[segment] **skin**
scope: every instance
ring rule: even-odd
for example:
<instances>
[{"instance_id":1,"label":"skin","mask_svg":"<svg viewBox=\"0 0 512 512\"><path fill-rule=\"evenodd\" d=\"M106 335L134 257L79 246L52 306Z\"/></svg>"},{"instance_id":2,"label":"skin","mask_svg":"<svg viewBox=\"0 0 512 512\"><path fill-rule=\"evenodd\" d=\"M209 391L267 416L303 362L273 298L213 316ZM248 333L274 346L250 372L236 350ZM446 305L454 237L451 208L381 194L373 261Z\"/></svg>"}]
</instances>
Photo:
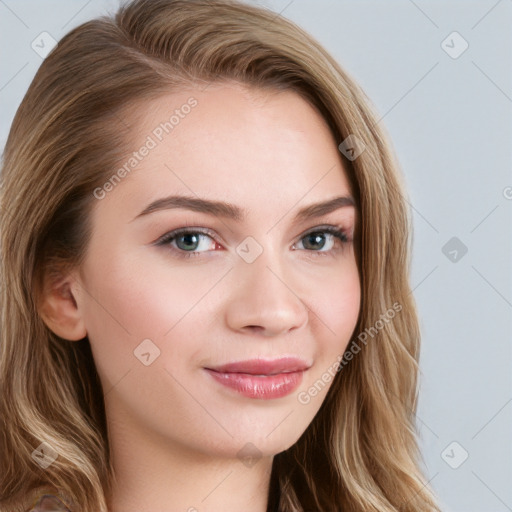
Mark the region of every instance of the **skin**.
<instances>
[{"instance_id":1,"label":"skin","mask_svg":"<svg viewBox=\"0 0 512 512\"><path fill-rule=\"evenodd\" d=\"M265 512L273 457L296 442L316 415L333 380L306 404L298 403L298 394L309 389L344 352L355 329L360 305L360 283L352 240L357 210L349 205L318 218L293 223L293 216L303 206L352 193L336 142L320 114L295 92L263 92L230 83L210 85L205 91L182 91L149 101L138 111L134 151L141 147L152 131L193 94L199 104L103 199L97 201L93 213L93 235L82 267L69 274L62 289L48 291L42 311L46 323L62 338L77 341L88 336L105 395L111 449L117 480L109 500L110 512L172 511L207 512ZM259 357L271 359L293 354L311 362L298 389L283 398L266 400L245 397L215 382L203 367ZM150 202L175 193L230 202L248 210L248 217L242 223L181 209L157 211L133 220ZM161 236L180 227L211 228L217 240L201 235L192 250L201 252L196 258L179 258L173 250L186 252L190 244L178 238L164 246L151 245ZM309 245L305 233L325 224L343 227L350 240L344 243L324 231L320 240ZM249 235L264 249L254 262L248 264L235 249ZM159 348L160 355L147 367L133 353L145 338ZM254 464L244 463L237 454L249 442L257 449Z\"/></svg>"}]
</instances>

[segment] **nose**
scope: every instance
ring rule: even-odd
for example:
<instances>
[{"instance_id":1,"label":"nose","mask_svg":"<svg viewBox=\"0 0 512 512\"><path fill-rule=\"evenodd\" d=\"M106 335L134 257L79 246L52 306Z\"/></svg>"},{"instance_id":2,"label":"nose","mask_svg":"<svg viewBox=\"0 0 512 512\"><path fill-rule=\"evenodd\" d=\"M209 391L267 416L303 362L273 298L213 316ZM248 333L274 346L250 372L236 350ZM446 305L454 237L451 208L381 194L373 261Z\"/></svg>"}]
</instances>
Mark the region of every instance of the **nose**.
<instances>
[{"instance_id":1,"label":"nose","mask_svg":"<svg viewBox=\"0 0 512 512\"><path fill-rule=\"evenodd\" d=\"M226 321L231 330L252 332L266 337L282 335L294 329L298 329L306 323L308 318L308 309L300 297L300 291L295 289L291 272L283 272L283 265L277 263L278 258L271 256L269 251L265 250L253 263L248 263L242 260L238 262L232 276L234 291L230 295L226 311Z\"/></svg>"}]
</instances>

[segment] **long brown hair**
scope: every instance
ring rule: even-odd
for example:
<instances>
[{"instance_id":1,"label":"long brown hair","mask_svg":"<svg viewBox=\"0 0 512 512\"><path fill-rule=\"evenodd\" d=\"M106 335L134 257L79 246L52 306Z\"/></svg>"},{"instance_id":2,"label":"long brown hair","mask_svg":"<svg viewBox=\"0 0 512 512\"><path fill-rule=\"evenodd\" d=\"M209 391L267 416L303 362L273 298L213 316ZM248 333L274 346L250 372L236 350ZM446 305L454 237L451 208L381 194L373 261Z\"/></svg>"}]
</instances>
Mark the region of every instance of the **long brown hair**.
<instances>
[{"instance_id":1,"label":"long brown hair","mask_svg":"<svg viewBox=\"0 0 512 512\"><path fill-rule=\"evenodd\" d=\"M47 328L38 311L44 281L56 282L68 270L79 266L91 235L90 211L97 200L92 191L104 184L130 147L129 107L151 97L188 87L229 80L260 88L295 91L319 110L340 145L351 134L364 151L356 158L343 156L360 214L357 253L362 292L361 309L355 333L372 332L362 347L360 334L348 347L354 357L344 359L320 410L297 443L274 457L268 509L286 512L336 511L353 512L433 512L439 510L422 474L415 419L418 389L420 331L409 276L412 225L403 182L395 156L370 102L358 85L309 34L276 13L232 0L134 0L114 14L87 22L69 32L43 61L16 114L6 144L1 175L1 325L0 334L1 434L0 511L24 511L39 490L53 489L73 506L72 511L107 512L106 495L115 477L110 459L103 395L87 337L76 344L64 341ZM45 442L59 455L45 470L35 463L32 453ZM399 303L400 313L382 325L382 314Z\"/></svg>"}]
</instances>

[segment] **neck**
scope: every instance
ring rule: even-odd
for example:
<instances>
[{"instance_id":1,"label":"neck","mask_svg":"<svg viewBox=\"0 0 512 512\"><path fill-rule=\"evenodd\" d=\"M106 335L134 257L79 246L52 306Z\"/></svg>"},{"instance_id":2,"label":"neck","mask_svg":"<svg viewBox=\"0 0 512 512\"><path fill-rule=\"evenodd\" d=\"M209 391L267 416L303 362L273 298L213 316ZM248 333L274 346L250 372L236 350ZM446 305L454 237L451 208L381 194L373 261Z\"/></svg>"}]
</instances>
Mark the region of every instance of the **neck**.
<instances>
[{"instance_id":1,"label":"neck","mask_svg":"<svg viewBox=\"0 0 512 512\"><path fill-rule=\"evenodd\" d=\"M264 457L251 461L199 452L190 447L174 443L168 439L164 441L156 436L110 424L110 446L113 466L115 471L115 481L108 499L108 512L169 512L173 511L188 512L240 512L266 512L273 457Z\"/></svg>"}]
</instances>

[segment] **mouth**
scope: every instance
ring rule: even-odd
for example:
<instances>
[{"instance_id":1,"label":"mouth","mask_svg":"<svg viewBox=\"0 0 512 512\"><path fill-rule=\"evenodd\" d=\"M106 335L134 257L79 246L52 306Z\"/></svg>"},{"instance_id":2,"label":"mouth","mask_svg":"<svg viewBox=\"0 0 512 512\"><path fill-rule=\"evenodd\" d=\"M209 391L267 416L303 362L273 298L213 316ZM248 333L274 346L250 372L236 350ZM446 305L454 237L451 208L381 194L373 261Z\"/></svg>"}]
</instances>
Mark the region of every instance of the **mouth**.
<instances>
[{"instance_id":1,"label":"mouth","mask_svg":"<svg viewBox=\"0 0 512 512\"><path fill-rule=\"evenodd\" d=\"M291 357L272 360L255 359L225 364L211 368L204 368L209 375L217 382L241 395L256 399L274 399L283 397L289 394L299 386L303 378L303 373L312 366L302 359Z\"/></svg>"}]
</instances>

